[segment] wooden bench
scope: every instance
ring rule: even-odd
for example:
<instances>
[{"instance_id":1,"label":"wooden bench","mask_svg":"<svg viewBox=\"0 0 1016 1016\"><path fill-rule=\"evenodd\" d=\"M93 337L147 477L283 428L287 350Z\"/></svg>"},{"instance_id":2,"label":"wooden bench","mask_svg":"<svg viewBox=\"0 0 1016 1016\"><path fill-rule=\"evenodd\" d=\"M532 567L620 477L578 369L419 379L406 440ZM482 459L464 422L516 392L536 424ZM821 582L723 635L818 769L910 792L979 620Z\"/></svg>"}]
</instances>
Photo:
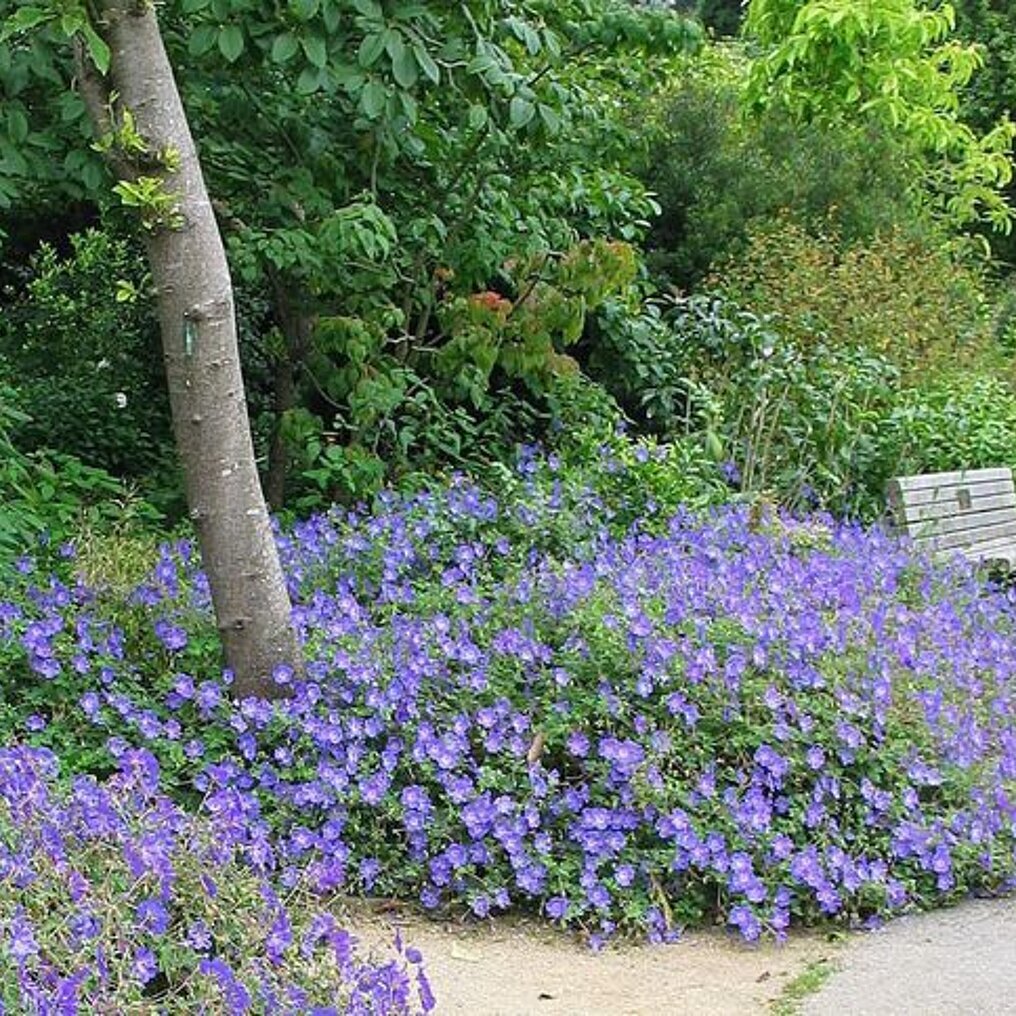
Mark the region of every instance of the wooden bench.
<instances>
[{"instance_id":1,"label":"wooden bench","mask_svg":"<svg viewBox=\"0 0 1016 1016\"><path fill-rule=\"evenodd\" d=\"M888 499L897 528L910 534L916 542L930 548L939 558L959 554L975 562L987 565L1016 567L1016 492L1012 471L1007 468L991 468L893 478L888 485Z\"/></svg>"}]
</instances>

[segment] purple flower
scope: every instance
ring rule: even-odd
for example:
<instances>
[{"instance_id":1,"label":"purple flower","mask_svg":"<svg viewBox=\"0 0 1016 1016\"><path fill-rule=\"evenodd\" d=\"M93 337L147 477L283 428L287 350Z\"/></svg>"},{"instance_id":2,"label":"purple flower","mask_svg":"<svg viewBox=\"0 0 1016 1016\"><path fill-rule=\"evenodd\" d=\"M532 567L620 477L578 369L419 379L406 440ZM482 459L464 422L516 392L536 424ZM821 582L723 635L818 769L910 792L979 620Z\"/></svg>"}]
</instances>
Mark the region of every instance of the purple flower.
<instances>
[{"instance_id":1,"label":"purple flower","mask_svg":"<svg viewBox=\"0 0 1016 1016\"><path fill-rule=\"evenodd\" d=\"M147 984L157 976L159 972L158 964L154 953L149 949L144 947L135 950L131 966L133 975L142 985Z\"/></svg>"},{"instance_id":2,"label":"purple flower","mask_svg":"<svg viewBox=\"0 0 1016 1016\"><path fill-rule=\"evenodd\" d=\"M187 647L188 639L186 631L182 628L162 619L155 622L154 629L156 636L165 647L172 652L178 652Z\"/></svg>"},{"instance_id":3,"label":"purple flower","mask_svg":"<svg viewBox=\"0 0 1016 1016\"><path fill-rule=\"evenodd\" d=\"M39 946L35 938L33 926L24 913L23 909L19 908L12 919L8 930L8 951L17 964L22 965L39 953Z\"/></svg>"},{"instance_id":4,"label":"purple flower","mask_svg":"<svg viewBox=\"0 0 1016 1016\"><path fill-rule=\"evenodd\" d=\"M186 941L196 952L206 952L212 947L212 937L206 925L200 920L196 920L189 925L186 935Z\"/></svg>"},{"instance_id":5,"label":"purple flower","mask_svg":"<svg viewBox=\"0 0 1016 1016\"><path fill-rule=\"evenodd\" d=\"M169 926L170 919L169 914L163 902L157 899L151 898L141 902L136 909L135 918L140 926L152 934L159 936L164 935Z\"/></svg>"}]
</instances>

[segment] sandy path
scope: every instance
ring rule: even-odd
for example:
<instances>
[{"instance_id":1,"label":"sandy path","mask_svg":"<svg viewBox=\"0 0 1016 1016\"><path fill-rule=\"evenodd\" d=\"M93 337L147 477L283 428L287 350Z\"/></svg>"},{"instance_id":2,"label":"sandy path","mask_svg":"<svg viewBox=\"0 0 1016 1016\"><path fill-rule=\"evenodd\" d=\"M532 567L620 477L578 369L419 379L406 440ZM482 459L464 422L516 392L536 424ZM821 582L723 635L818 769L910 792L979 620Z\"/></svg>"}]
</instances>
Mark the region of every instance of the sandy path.
<instances>
[{"instance_id":1,"label":"sandy path","mask_svg":"<svg viewBox=\"0 0 1016 1016\"><path fill-rule=\"evenodd\" d=\"M437 1014L480 1016L692 1016L738 1016L765 1012L786 983L813 961L832 955L837 949L817 935L799 934L783 945L746 946L721 933L697 932L670 946L620 945L595 953L573 939L533 922L501 921L479 926L427 921L415 916L379 917L366 913L351 914L345 921L366 946L389 941L398 925L405 940L421 949L438 1002Z\"/></svg>"}]
</instances>

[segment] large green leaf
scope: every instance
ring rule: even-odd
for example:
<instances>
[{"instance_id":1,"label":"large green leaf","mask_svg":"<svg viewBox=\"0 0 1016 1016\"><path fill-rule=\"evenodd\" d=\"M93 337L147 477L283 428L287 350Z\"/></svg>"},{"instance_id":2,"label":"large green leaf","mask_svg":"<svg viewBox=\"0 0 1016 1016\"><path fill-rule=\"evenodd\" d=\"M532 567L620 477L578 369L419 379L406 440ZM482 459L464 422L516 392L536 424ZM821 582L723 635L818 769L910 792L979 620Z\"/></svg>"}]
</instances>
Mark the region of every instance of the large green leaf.
<instances>
[{"instance_id":1,"label":"large green leaf","mask_svg":"<svg viewBox=\"0 0 1016 1016\"><path fill-rule=\"evenodd\" d=\"M274 62L281 64L289 61L297 52L299 48L299 41L291 32L286 32L277 36L273 42L271 50L271 57Z\"/></svg>"},{"instance_id":2,"label":"large green leaf","mask_svg":"<svg viewBox=\"0 0 1016 1016\"><path fill-rule=\"evenodd\" d=\"M222 55L228 62L233 63L242 55L245 45L243 29L239 25L231 24L225 26L219 31L217 41L218 47Z\"/></svg>"},{"instance_id":3,"label":"large green leaf","mask_svg":"<svg viewBox=\"0 0 1016 1016\"><path fill-rule=\"evenodd\" d=\"M304 52L309 62L315 67L320 69L325 67L327 63L327 47L324 39L319 36L313 35L309 35L301 39L301 44Z\"/></svg>"}]
</instances>

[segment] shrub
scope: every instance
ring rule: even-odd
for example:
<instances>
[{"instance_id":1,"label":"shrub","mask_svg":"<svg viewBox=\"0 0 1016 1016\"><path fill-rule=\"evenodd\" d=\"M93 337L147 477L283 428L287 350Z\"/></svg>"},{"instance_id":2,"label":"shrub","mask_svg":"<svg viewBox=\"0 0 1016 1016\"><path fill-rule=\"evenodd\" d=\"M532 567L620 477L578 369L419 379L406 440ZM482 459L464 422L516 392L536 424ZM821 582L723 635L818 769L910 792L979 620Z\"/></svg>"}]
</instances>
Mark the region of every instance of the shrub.
<instances>
[{"instance_id":1,"label":"shrub","mask_svg":"<svg viewBox=\"0 0 1016 1016\"><path fill-rule=\"evenodd\" d=\"M463 482L410 497L383 495L372 512L336 512L300 523L281 541L308 659L305 679L287 702L228 701L229 680L215 672L207 593L187 545L166 551L148 581L112 611L87 588L35 577L2 609L3 727L61 747L69 765L108 767L110 745L145 744L164 762L167 787L184 799L227 793L264 820L283 869L321 886L418 898L426 908L466 904L478 915L517 905L604 935L624 926L668 938L683 924L724 920L748 937L784 932L791 920L863 919L1007 884L1016 872L1014 633L1011 600L981 585L965 565L938 566L886 535L823 521L805 525L743 509L721 509L702 521L684 511L650 533L612 534L599 496L576 499L553 466L525 461L535 480L501 499Z\"/></svg>"},{"instance_id":2,"label":"shrub","mask_svg":"<svg viewBox=\"0 0 1016 1016\"><path fill-rule=\"evenodd\" d=\"M30 262L28 283L6 309L0 324L0 374L17 394L16 406L24 415L11 430L12 439L23 450L51 449L122 477L140 478L160 465L169 446L169 410L163 382L157 329L147 292L148 279L139 250L108 232L90 230L70 237L70 252L65 256L44 243Z\"/></svg>"},{"instance_id":3,"label":"shrub","mask_svg":"<svg viewBox=\"0 0 1016 1016\"><path fill-rule=\"evenodd\" d=\"M1016 464L1016 390L1003 378L956 371L935 376L921 386L901 392L898 404L880 426L876 453L882 466L883 479L896 475Z\"/></svg>"},{"instance_id":4,"label":"shrub","mask_svg":"<svg viewBox=\"0 0 1016 1016\"><path fill-rule=\"evenodd\" d=\"M151 523L158 520L158 513L123 484L103 470L85 465L73 456L51 451L26 454L13 445L7 429L23 421L23 416L10 405L11 393L0 384L0 565L8 565L20 555L46 548L55 551L84 525L98 534L113 525L128 523Z\"/></svg>"},{"instance_id":5,"label":"shrub","mask_svg":"<svg viewBox=\"0 0 1016 1016\"><path fill-rule=\"evenodd\" d=\"M648 261L653 270L682 291L695 287L711 268L743 253L751 230L787 214L805 233L826 230L830 225L852 243L900 225L921 229L922 218L898 144L882 130L872 126L833 131L817 126L794 125L776 113L753 119L743 115L743 62L734 48L716 46L685 73L651 128L652 141L643 175L662 208L647 237Z\"/></svg>"},{"instance_id":6,"label":"shrub","mask_svg":"<svg viewBox=\"0 0 1016 1016\"><path fill-rule=\"evenodd\" d=\"M68 789L57 784L58 760L47 751L11 746L0 749L0 951L0 1000L12 1012L60 1013L129 1012L139 1015L178 1011L392 1014L418 1011L413 997L418 989L424 1012L434 1005L416 950L406 950L384 964L357 957L352 939L318 901L297 886L280 897L268 879L273 855L252 802L229 790L210 795L201 818L186 815L159 790L159 766L147 752L124 749L119 756L119 773L104 785L82 776Z\"/></svg>"},{"instance_id":7,"label":"shrub","mask_svg":"<svg viewBox=\"0 0 1016 1016\"><path fill-rule=\"evenodd\" d=\"M1003 346L1004 318L993 320L990 282L983 268L956 246L932 246L892 233L850 247L834 234L814 236L788 220L752 232L746 255L731 262L713 280L717 295L678 301L667 320L686 347L675 354L686 365L678 369L707 396L702 398L741 472L744 489L767 491L793 509L810 506L871 519L883 514L885 481L893 475L929 469L1008 461L1011 390L1004 378L1012 372Z\"/></svg>"},{"instance_id":8,"label":"shrub","mask_svg":"<svg viewBox=\"0 0 1016 1016\"><path fill-rule=\"evenodd\" d=\"M882 420L894 404L900 371L884 357L861 349L833 346L817 338L806 345L785 334L780 319L747 312L724 298L701 295L674 300L654 321L653 344L624 346L614 378L644 378L643 402L682 437L681 447L698 445L715 459L725 459L743 494L767 495L796 510L818 507L844 514L880 515L882 493L874 493L869 474Z\"/></svg>"},{"instance_id":9,"label":"shrub","mask_svg":"<svg viewBox=\"0 0 1016 1016\"><path fill-rule=\"evenodd\" d=\"M886 357L911 376L920 376L930 368L975 360L993 346L986 274L967 249L910 238L898 231L880 234L862 243L849 244L833 230L815 237L787 218L752 230L744 253L721 267L711 280L718 294L756 314L773 317L785 339L805 349L820 344L828 347L856 349Z\"/></svg>"},{"instance_id":10,"label":"shrub","mask_svg":"<svg viewBox=\"0 0 1016 1016\"><path fill-rule=\"evenodd\" d=\"M693 401L688 388L688 363L678 337L665 317L666 301L647 301L637 312L620 301L609 302L595 318L591 332L586 368L592 378L614 397L627 416L642 432L664 437L686 434L695 424Z\"/></svg>"}]
</instances>

